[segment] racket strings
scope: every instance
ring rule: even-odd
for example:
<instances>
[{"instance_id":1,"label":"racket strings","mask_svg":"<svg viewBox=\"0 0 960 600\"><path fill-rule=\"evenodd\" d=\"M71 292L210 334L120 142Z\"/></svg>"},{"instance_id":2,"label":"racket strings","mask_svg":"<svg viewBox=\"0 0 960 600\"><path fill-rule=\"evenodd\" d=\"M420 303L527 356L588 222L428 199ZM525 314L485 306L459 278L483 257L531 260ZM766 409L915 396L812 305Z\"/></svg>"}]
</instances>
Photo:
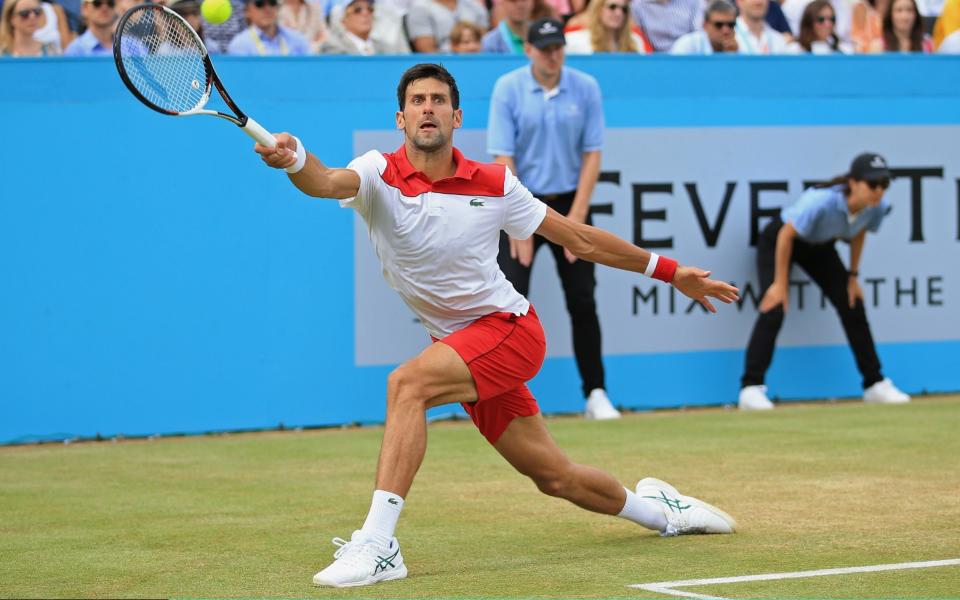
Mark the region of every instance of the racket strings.
<instances>
[{"instance_id":1,"label":"racket strings","mask_svg":"<svg viewBox=\"0 0 960 600\"><path fill-rule=\"evenodd\" d=\"M207 69L204 60L205 50L187 23L177 16L156 7L147 6L130 15L125 22L122 31L118 31L120 55L126 73L131 83L147 100L163 110L181 113L203 106L206 102L209 93Z\"/></svg>"}]
</instances>

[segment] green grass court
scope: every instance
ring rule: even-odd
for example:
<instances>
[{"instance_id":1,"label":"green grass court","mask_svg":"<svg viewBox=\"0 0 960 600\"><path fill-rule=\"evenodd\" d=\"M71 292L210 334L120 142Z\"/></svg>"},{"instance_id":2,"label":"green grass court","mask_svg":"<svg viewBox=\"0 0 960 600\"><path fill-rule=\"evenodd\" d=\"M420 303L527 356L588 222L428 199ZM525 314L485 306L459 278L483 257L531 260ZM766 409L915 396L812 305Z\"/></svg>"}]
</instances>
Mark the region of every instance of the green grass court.
<instances>
[{"instance_id":1,"label":"green grass court","mask_svg":"<svg viewBox=\"0 0 960 600\"><path fill-rule=\"evenodd\" d=\"M767 414L714 410L636 414L615 422L589 422L576 418L551 419L550 430L574 459L606 468L630 487L645 474L660 477L727 510L739 520L738 535L663 539L623 520L591 514L541 494L502 460L468 422L432 424L426 460L407 502L397 531L411 578L367 588L336 590L313 588L310 577L333 557L332 536L348 537L367 513L381 428L209 436L171 439L0 448L0 597L135 597L502 598L541 597L668 598L672 596L626 587L631 584L960 558L960 396L922 398L902 407L854 403L789 405ZM685 592L729 598L960 598L960 565L933 568L682 588Z\"/></svg>"}]
</instances>

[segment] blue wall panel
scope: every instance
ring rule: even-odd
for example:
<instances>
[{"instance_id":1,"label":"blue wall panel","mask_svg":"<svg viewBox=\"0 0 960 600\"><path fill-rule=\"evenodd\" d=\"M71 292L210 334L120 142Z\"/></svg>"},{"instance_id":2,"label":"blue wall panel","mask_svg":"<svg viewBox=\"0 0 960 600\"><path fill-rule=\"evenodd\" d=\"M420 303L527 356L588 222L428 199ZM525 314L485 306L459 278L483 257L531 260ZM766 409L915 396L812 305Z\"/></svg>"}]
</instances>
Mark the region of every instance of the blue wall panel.
<instances>
[{"instance_id":1,"label":"blue wall panel","mask_svg":"<svg viewBox=\"0 0 960 600\"><path fill-rule=\"evenodd\" d=\"M262 168L247 138L227 123L208 118L171 119L146 110L123 87L109 59L0 60L0 104L8 137L0 152L0 442L120 433L127 435L381 421L387 367L354 367L352 214L331 203L300 197L282 174ZM610 127L755 125L960 124L960 61L956 57L763 57L759 58L585 57L569 62L596 75L604 90L607 122ZM396 82L411 58L225 59L216 62L223 80L240 105L271 131L296 130L329 164L344 165L352 156L353 130L392 128ZM629 405L648 407L726 403L734 397L742 352L705 352L608 358L612 393ZM859 389L847 348L783 349L770 376L787 397L853 395ZM960 341L883 346L880 353L899 369L890 373L912 391L960 390L960 375L948 367L960 353ZM490 90L498 75L523 63L512 57L442 57L461 83L466 128L485 128ZM581 408L571 359L550 359L533 385L546 411L575 411ZM835 380L796 381L786 375L789 364L848 361ZM635 380L642 372L663 374L656 382ZM703 376L677 384L693 368Z\"/></svg>"}]
</instances>

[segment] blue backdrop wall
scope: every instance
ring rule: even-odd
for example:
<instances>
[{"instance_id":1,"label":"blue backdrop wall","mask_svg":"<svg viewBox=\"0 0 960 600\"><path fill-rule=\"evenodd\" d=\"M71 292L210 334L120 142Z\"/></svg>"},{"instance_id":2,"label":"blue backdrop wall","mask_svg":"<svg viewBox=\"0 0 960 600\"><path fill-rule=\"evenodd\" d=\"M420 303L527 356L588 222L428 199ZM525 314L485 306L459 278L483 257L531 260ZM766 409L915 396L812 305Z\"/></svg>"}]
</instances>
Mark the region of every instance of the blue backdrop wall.
<instances>
[{"instance_id":1,"label":"blue backdrop wall","mask_svg":"<svg viewBox=\"0 0 960 600\"><path fill-rule=\"evenodd\" d=\"M173 119L148 111L124 89L109 59L0 60L0 101L8 138L0 150L0 442L123 434L128 435L380 421L388 366L354 366L354 278L352 213L331 203L300 197L283 176L262 167L247 138L226 122L204 117ZM876 125L960 125L960 58L892 56L750 58L586 57L568 62L597 76L603 90L608 127L666 127ZM320 59L217 59L218 70L238 103L271 131L294 130L328 164L345 165L354 155L354 131L393 128L396 79L413 62L409 57ZM607 361L613 394L640 386L652 393L635 408L725 403L734 400L742 350L612 356ZM853 395L859 392L849 353L842 345L783 350L771 375L785 397ZM908 391L960 389L958 339L881 345L882 356ZM442 57L459 81L467 129L484 129L490 92L497 76L523 63L510 57ZM580 410L581 399L571 358L551 358L532 386L546 412ZM839 361L846 366L815 378L788 377L797 364L828 365ZM640 382L636 373L659 373Z\"/></svg>"}]
</instances>

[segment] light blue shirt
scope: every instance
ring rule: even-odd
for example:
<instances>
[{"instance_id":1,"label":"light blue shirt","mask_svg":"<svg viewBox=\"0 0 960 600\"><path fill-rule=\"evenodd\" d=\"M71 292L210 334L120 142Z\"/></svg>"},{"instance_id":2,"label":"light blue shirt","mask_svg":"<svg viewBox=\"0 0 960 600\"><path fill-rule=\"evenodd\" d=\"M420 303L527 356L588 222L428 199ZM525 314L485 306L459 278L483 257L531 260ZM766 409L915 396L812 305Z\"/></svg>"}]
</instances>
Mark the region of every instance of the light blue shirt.
<instances>
[{"instance_id":1,"label":"light blue shirt","mask_svg":"<svg viewBox=\"0 0 960 600\"><path fill-rule=\"evenodd\" d=\"M702 29L685 34L676 40L669 52L675 55L710 55L714 54L713 47L707 35Z\"/></svg>"},{"instance_id":2,"label":"light blue shirt","mask_svg":"<svg viewBox=\"0 0 960 600\"><path fill-rule=\"evenodd\" d=\"M848 211L847 199L843 192L843 186L838 185L828 188L812 188L805 191L795 204L781 210L781 218L784 223L791 222L801 239L811 243L824 243L839 239L850 240L865 229L874 232L878 231L881 222L890 209L889 203L885 197L878 206L864 208L855 215L850 215Z\"/></svg>"},{"instance_id":3,"label":"light blue shirt","mask_svg":"<svg viewBox=\"0 0 960 600\"><path fill-rule=\"evenodd\" d=\"M558 87L547 93L534 78L531 66L527 65L501 76L496 83L492 94L487 134L487 150L490 155L513 156L521 183L536 194L552 194L570 192L577 188L583 153L602 150L604 123L601 93L597 82L592 76L572 68L563 67Z\"/></svg>"},{"instance_id":4,"label":"light blue shirt","mask_svg":"<svg viewBox=\"0 0 960 600\"><path fill-rule=\"evenodd\" d=\"M267 37L258 27L251 26L237 34L230 42L227 48L227 53L231 55L254 56L282 56L287 55L292 56L309 54L309 44L304 36L298 32L281 26L277 26L277 34L272 38Z\"/></svg>"},{"instance_id":5,"label":"light blue shirt","mask_svg":"<svg viewBox=\"0 0 960 600\"><path fill-rule=\"evenodd\" d=\"M76 38L65 50L63 56L112 56L113 52L112 44L105 46L95 36L89 28L85 33Z\"/></svg>"}]
</instances>

